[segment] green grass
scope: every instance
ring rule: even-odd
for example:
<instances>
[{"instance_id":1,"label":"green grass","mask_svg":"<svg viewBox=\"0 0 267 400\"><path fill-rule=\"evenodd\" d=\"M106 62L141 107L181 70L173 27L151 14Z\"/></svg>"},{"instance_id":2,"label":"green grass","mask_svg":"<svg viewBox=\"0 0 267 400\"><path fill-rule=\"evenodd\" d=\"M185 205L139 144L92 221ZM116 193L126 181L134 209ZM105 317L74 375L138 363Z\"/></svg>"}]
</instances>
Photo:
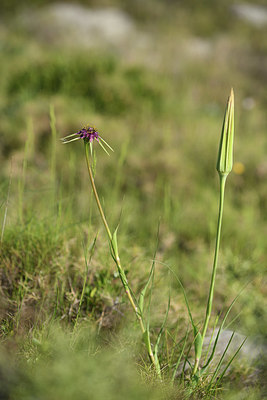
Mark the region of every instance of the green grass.
<instances>
[{"instance_id":1,"label":"green grass","mask_svg":"<svg viewBox=\"0 0 267 400\"><path fill-rule=\"evenodd\" d=\"M159 1L154 8L148 3L143 10L125 1L124 8L137 18L139 27L155 34L160 61L156 69L145 63L130 63L117 56L99 51L91 53L91 57L82 51L58 50L37 43L24 32L0 33L2 53L0 95L0 155L1 159L0 210L1 228L6 215L0 251L0 271L1 291L0 310L3 360L0 367L1 385L8 375L6 390L11 398L74 398L74 391L81 398L91 398L90 390L93 386L95 399L108 398L185 398L184 389L157 383L149 365L133 315L129 317L129 307L109 252L108 243L90 192L82 145L79 141L70 146L62 146L58 139L79 129L85 123L94 123L115 152L109 157L98 150L96 181L104 208L114 229L120 219L119 235L120 257L135 291L140 292L147 279L156 244L158 220L160 225L154 289L151 306L152 336L158 333L168 302L167 265L175 271L185 286L195 320L202 323L207 297L216 229L218 184L215 167L225 100L231 86L235 88L236 106L235 161L243 163L245 170L240 174L234 171L228 179L220 254L212 320L229 306L234 297L249 282L233 309L230 320L239 315L231 327L246 335L266 337L264 297L266 293L263 276L266 259L265 223L266 209L265 117L266 101L264 86L266 75L258 62L267 49L260 32L228 17L216 3L213 7L204 4L192 10L192 2L169 6L172 12ZM205 61L176 56L175 42L193 35L216 42L213 55ZM168 323L170 332L179 322L178 341L186 334L188 320L181 291L175 280L170 279L172 297ZM231 377L226 377L218 397L234 398L242 380L252 372L237 366ZM262 398L260 387L265 378L257 383L248 381L251 399ZM255 108L245 110L243 100L247 97L254 97ZM204 386L196 394L197 398L209 397ZM50 127L51 105L54 109L56 121ZM159 355L163 362L167 350L162 346Z\"/></svg>"}]
</instances>

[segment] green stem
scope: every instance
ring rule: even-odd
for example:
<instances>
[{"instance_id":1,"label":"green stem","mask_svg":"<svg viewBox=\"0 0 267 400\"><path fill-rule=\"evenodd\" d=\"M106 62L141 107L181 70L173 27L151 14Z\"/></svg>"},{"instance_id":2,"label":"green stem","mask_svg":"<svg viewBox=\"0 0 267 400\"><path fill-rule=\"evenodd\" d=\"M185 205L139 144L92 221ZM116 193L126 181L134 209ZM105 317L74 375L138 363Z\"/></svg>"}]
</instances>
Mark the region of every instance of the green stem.
<instances>
[{"instance_id":1,"label":"green stem","mask_svg":"<svg viewBox=\"0 0 267 400\"><path fill-rule=\"evenodd\" d=\"M115 252L113 244L111 231L110 230L103 210L101 205L95 184L90 162L89 148L89 144L85 142L85 152L88 171L91 184L95 198L100 214L101 218L106 230L113 252L115 256L114 259L116 263L119 274L126 294L135 313L136 317L139 322L142 333L144 335L146 331L144 325L143 320L140 314L137 306L132 296L126 276L124 271L121 265L119 256L117 248ZM157 371L157 367L154 356L150 345L149 348L147 346L149 357Z\"/></svg>"},{"instance_id":2,"label":"green stem","mask_svg":"<svg viewBox=\"0 0 267 400\"><path fill-rule=\"evenodd\" d=\"M89 148L88 143L85 142L85 151L87 164L89 176L91 184L95 198L100 214L102 220L104 225L110 241L112 241L112 235L110 230L101 205L99 198L94 181L94 179L90 163L89 152Z\"/></svg>"},{"instance_id":3,"label":"green stem","mask_svg":"<svg viewBox=\"0 0 267 400\"><path fill-rule=\"evenodd\" d=\"M224 198L225 186L227 175L223 174L220 174L220 192L219 211L217 227L216 241L214 259L213 267L210 286L208 301L207 305L206 316L203 329L203 331L202 336L204 340L208 326L209 320L211 315L212 305L214 293L214 288L215 284L216 274L218 259L219 250L221 234L222 220L223 212Z\"/></svg>"},{"instance_id":4,"label":"green stem","mask_svg":"<svg viewBox=\"0 0 267 400\"><path fill-rule=\"evenodd\" d=\"M221 234L222 220L223 213L224 197L226 179L228 174L219 173L220 183L220 188L219 209L217 227L216 240L214 258L212 273L209 291L209 295L207 303L206 314L202 334L202 346L206 334L211 314L214 294L214 290L216 277L217 266ZM193 371L193 375L195 374L198 368L201 356L195 360L194 370Z\"/></svg>"}]
</instances>

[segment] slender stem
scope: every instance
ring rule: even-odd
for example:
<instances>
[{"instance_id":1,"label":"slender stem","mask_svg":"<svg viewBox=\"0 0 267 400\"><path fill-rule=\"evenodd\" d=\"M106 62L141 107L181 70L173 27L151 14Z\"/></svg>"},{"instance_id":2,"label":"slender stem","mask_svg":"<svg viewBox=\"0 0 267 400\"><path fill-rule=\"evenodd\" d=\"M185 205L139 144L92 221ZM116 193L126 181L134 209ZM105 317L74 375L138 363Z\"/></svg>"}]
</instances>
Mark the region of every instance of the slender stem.
<instances>
[{"instance_id":1,"label":"slender stem","mask_svg":"<svg viewBox=\"0 0 267 400\"><path fill-rule=\"evenodd\" d=\"M89 152L89 148L88 143L85 142L85 149L86 159L88 170L90 180L95 198L101 217L110 241L112 241L112 235L109 228L105 215L100 202L99 198L94 181L94 179L92 171L90 164Z\"/></svg>"},{"instance_id":2,"label":"slender stem","mask_svg":"<svg viewBox=\"0 0 267 400\"><path fill-rule=\"evenodd\" d=\"M213 267L210 285L209 294L207 305L206 314L203 330L202 335L203 339L205 337L209 322L211 314L213 298L214 294L214 290L216 275L218 259L219 250L221 234L222 220L223 213L224 197L225 186L227 175L223 174L220 174L220 191L219 210L217 228L216 240Z\"/></svg>"},{"instance_id":3,"label":"slender stem","mask_svg":"<svg viewBox=\"0 0 267 400\"><path fill-rule=\"evenodd\" d=\"M8 188L7 197L5 207L4 217L3 220L1 234L0 243L4 242L3 241L4 233L6 224L7 216L8 209L9 205L10 192L12 177L12 160L11 158L11 163L10 172Z\"/></svg>"},{"instance_id":4,"label":"slender stem","mask_svg":"<svg viewBox=\"0 0 267 400\"><path fill-rule=\"evenodd\" d=\"M202 334L202 346L206 334L211 314L214 294L214 290L216 277L217 266L221 234L222 220L223 213L224 197L226 179L228 174L219 173L220 183L220 190L219 207L217 227L215 249L213 266L209 291L209 294L207 303L206 314ZM200 361L200 356L199 359L196 359L193 372L193 376L196 372Z\"/></svg>"},{"instance_id":5,"label":"slender stem","mask_svg":"<svg viewBox=\"0 0 267 400\"><path fill-rule=\"evenodd\" d=\"M120 260L118 253L118 249L115 253L112 241L112 235L110 230L103 210L101 205L95 184L90 162L89 147L88 143L85 142L85 153L89 176L95 198L100 214L102 220L109 238L110 244L112 248L115 255L114 259L116 263L121 280L127 296L138 320L141 328L142 334L144 334L146 330L145 329L142 317L139 312L138 308L132 296L126 276L124 271L121 265ZM154 366L157 367L153 353L150 346L147 348L150 359Z\"/></svg>"}]
</instances>

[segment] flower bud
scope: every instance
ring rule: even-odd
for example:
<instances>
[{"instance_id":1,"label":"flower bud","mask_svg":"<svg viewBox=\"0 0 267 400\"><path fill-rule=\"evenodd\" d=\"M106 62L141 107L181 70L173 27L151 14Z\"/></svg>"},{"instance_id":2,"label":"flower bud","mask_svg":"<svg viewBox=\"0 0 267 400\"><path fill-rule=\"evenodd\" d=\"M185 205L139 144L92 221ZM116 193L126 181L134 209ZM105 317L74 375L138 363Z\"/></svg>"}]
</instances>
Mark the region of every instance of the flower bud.
<instances>
[{"instance_id":1,"label":"flower bud","mask_svg":"<svg viewBox=\"0 0 267 400\"><path fill-rule=\"evenodd\" d=\"M231 172L233 164L233 150L234 128L234 93L232 88L231 91L226 108L224 118L219 149L217 164L216 169L220 175L227 175Z\"/></svg>"}]
</instances>

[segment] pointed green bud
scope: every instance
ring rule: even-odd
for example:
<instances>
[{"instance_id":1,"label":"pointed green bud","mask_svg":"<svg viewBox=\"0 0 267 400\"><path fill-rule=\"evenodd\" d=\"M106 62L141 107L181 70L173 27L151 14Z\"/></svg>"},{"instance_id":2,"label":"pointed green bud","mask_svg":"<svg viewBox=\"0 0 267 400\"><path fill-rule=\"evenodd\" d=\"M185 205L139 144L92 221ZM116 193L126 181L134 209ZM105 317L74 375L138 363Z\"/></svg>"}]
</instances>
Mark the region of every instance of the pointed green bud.
<instances>
[{"instance_id":1,"label":"pointed green bud","mask_svg":"<svg viewBox=\"0 0 267 400\"><path fill-rule=\"evenodd\" d=\"M233 164L233 150L234 128L234 93L232 88L231 91L226 108L224 118L220 143L219 149L218 158L216 169L220 175L227 175L231 172Z\"/></svg>"},{"instance_id":2,"label":"pointed green bud","mask_svg":"<svg viewBox=\"0 0 267 400\"><path fill-rule=\"evenodd\" d=\"M200 360L202 352L202 350L203 342L201 333L199 332L196 326L194 326L194 340L195 354L195 358L196 360Z\"/></svg>"},{"instance_id":3,"label":"pointed green bud","mask_svg":"<svg viewBox=\"0 0 267 400\"><path fill-rule=\"evenodd\" d=\"M118 250L117 233L119 226L120 225L118 225L114 232L111 240L114 253L115 258L118 259L119 255Z\"/></svg>"}]
</instances>

